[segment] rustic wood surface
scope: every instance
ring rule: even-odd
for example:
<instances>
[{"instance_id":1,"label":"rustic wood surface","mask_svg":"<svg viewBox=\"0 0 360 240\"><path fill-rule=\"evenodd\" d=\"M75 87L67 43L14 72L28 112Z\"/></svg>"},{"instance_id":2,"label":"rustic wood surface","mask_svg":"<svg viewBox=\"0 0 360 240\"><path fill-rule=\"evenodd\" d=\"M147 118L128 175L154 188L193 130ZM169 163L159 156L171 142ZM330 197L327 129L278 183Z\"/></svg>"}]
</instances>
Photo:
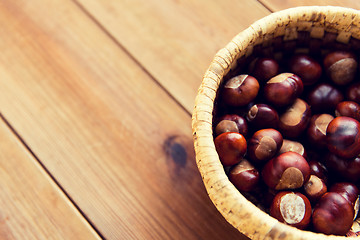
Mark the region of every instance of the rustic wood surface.
<instances>
[{"instance_id":1,"label":"rustic wood surface","mask_svg":"<svg viewBox=\"0 0 360 240\"><path fill-rule=\"evenodd\" d=\"M214 54L242 30L258 19L272 12L289 7L305 5L308 1L256 0L195 1L191 0L166 1L162 0L53 0L49 1L31 0L4 0L0 4L0 136L0 239L247 239L225 221L209 200L195 164L190 122L194 99L202 77ZM344 6L360 8L360 1L315 1L311 4Z\"/></svg>"}]
</instances>

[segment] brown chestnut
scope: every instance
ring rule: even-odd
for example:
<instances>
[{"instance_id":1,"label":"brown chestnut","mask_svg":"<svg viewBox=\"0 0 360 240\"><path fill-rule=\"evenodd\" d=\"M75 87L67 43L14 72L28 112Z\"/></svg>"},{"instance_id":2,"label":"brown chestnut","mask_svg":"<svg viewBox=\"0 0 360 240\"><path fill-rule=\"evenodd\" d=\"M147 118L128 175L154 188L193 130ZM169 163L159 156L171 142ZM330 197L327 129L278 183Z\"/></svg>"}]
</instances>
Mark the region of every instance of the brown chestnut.
<instances>
[{"instance_id":1,"label":"brown chestnut","mask_svg":"<svg viewBox=\"0 0 360 240\"><path fill-rule=\"evenodd\" d=\"M220 135L221 133L228 132L239 132L239 130L235 122L230 120L221 120L216 126L215 131L216 135Z\"/></svg>"},{"instance_id":2,"label":"brown chestnut","mask_svg":"<svg viewBox=\"0 0 360 240\"><path fill-rule=\"evenodd\" d=\"M329 77L335 84L340 85L344 85L348 84L354 80L357 70L357 66L358 64L354 53L346 51L334 51L327 54L324 58L323 62L324 68L326 72Z\"/></svg>"},{"instance_id":3,"label":"brown chestnut","mask_svg":"<svg viewBox=\"0 0 360 240\"><path fill-rule=\"evenodd\" d=\"M343 101L344 97L341 91L329 84L325 83L321 83L313 88L309 93L307 98L307 102L311 107L312 112L315 113L331 113L335 110L336 106L339 102Z\"/></svg>"},{"instance_id":4,"label":"brown chestnut","mask_svg":"<svg viewBox=\"0 0 360 240\"><path fill-rule=\"evenodd\" d=\"M327 153L325 157L325 164L329 172L331 172L335 179L338 180L344 180L349 181L355 183L359 181L360 181L360 157L356 157L353 159L345 159L331 153Z\"/></svg>"},{"instance_id":5,"label":"brown chestnut","mask_svg":"<svg viewBox=\"0 0 360 240\"><path fill-rule=\"evenodd\" d=\"M335 117L329 124L327 128L326 134L327 146L329 151L339 156L339 157L351 159L359 155L360 153L360 123L356 120L352 118L348 117Z\"/></svg>"},{"instance_id":6,"label":"brown chestnut","mask_svg":"<svg viewBox=\"0 0 360 240\"><path fill-rule=\"evenodd\" d=\"M287 152L283 153L267 162L262 170L262 177L266 185L271 188L277 190L290 189L294 189L302 187L305 182L307 182L310 176L310 168L308 162L300 154L293 152Z\"/></svg>"},{"instance_id":7,"label":"brown chestnut","mask_svg":"<svg viewBox=\"0 0 360 240\"><path fill-rule=\"evenodd\" d=\"M305 158L307 157L307 155L306 151L304 147L300 142L287 139L283 139L283 143L281 149L280 147L279 154L281 154L287 152L295 152L299 154Z\"/></svg>"},{"instance_id":8,"label":"brown chestnut","mask_svg":"<svg viewBox=\"0 0 360 240\"><path fill-rule=\"evenodd\" d=\"M248 142L248 148L247 153L249 157L253 162L258 164L260 163L264 163L269 160L277 154L281 147L283 142L283 138L280 132L271 128L266 129L262 129L255 132Z\"/></svg>"},{"instance_id":9,"label":"brown chestnut","mask_svg":"<svg viewBox=\"0 0 360 240\"><path fill-rule=\"evenodd\" d=\"M359 103L360 103L360 82L358 82L351 84L347 89L346 94L346 98L351 101L353 101Z\"/></svg>"},{"instance_id":10,"label":"brown chestnut","mask_svg":"<svg viewBox=\"0 0 360 240\"><path fill-rule=\"evenodd\" d=\"M337 116L345 116L353 118L359 121L360 121L360 105L357 103L353 101L343 101L339 103L338 103L336 107L335 114Z\"/></svg>"},{"instance_id":11,"label":"brown chestnut","mask_svg":"<svg viewBox=\"0 0 360 240\"><path fill-rule=\"evenodd\" d=\"M260 87L258 81L254 77L244 74L237 76L230 79L226 82L223 88L223 99L225 103L231 106L235 106L237 107L241 106L245 106L255 99L258 93Z\"/></svg>"},{"instance_id":12,"label":"brown chestnut","mask_svg":"<svg viewBox=\"0 0 360 240\"><path fill-rule=\"evenodd\" d=\"M258 81L262 82L266 82L267 81L271 78L277 75L279 71L279 65L277 61L275 59L267 57L259 57L261 58L257 58L251 63L250 70L250 74L255 77Z\"/></svg>"},{"instance_id":13,"label":"brown chestnut","mask_svg":"<svg viewBox=\"0 0 360 240\"><path fill-rule=\"evenodd\" d=\"M229 179L239 191L245 191L243 192L253 191L257 186L259 182L260 176L260 175L257 169L247 160L246 159L242 159L239 163L233 166L230 170L228 175Z\"/></svg>"},{"instance_id":14,"label":"brown chestnut","mask_svg":"<svg viewBox=\"0 0 360 240\"><path fill-rule=\"evenodd\" d=\"M279 121L279 117L277 112L274 108L269 105L259 103L261 104L256 104L251 107L246 117L247 120L251 126L252 127L257 129L270 128L277 128Z\"/></svg>"},{"instance_id":15,"label":"brown chestnut","mask_svg":"<svg viewBox=\"0 0 360 240\"><path fill-rule=\"evenodd\" d=\"M307 54L303 53L298 53L300 54L295 54L290 60L289 64L290 72L291 72L299 76L303 82L304 85L311 85L317 82L320 78L322 74L322 68L320 64L314 59Z\"/></svg>"},{"instance_id":16,"label":"brown chestnut","mask_svg":"<svg viewBox=\"0 0 360 240\"><path fill-rule=\"evenodd\" d=\"M360 192L358 188L357 188L355 184L347 182L338 182L336 183L335 183L331 186L329 191L338 193L351 203L351 205L355 208L356 203L358 200Z\"/></svg>"},{"instance_id":17,"label":"brown chestnut","mask_svg":"<svg viewBox=\"0 0 360 240\"><path fill-rule=\"evenodd\" d=\"M350 203L343 197L339 194L335 192L326 192L320 199L318 203L315 207L313 211L312 217L312 221L315 231L320 232L325 234L344 235L349 231L353 223L354 210Z\"/></svg>"},{"instance_id":18,"label":"brown chestnut","mask_svg":"<svg viewBox=\"0 0 360 240\"><path fill-rule=\"evenodd\" d=\"M327 145L326 140L326 130L328 125L334 118L332 115L323 113L325 114L317 114L312 116L310 120L310 122L307 129L307 138L309 142L312 146L320 149L322 148L326 148Z\"/></svg>"},{"instance_id":19,"label":"brown chestnut","mask_svg":"<svg viewBox=\"0 0 360 240\"><path fill-rule=\"evenodd\" d=\"M315 203L316 202L327 192L327 187L323 180L315 175L310 175L310 177L308 181L304 184L304 190L305 194L311 202Z\"/></svg>"},{"instance_id":20,"label":"brown chestnut","mask_svg":"<svg viewBox=\"0 0 360 240\"><path fill-rule=\"evenodd\" d=\"M283 107L291 104L300 96L303 91L303 85L302 81L299 76L292 73L282 73L277 75L269 80L265 85L263 91L264 89L264 96L267 101L272 104L276 107Z\"/></svg>"},{"instance_id":21,"label":"brown chestnut","mask_svg":"<svg viewBox=\"0 0 360 240\"><path fill-rule=\"evenodd\" d=\"M223 133L216 137L214 141L217 152L221 161L224 166L231 166L241 161L245 155L247 150L247 143L245 137L239 133L233 132L225 132L227 133Z\"/></svg>"},{"instance_id":22,"label":"brown chestnut","mask_svg":"<svg viewBox=\"0 0 360 240\"><path fill-rule=\"evenodd\" d=\"M295 227L299 229L305 229L309 225L312 211L310 202L305 195L298 192L286 191L280 191L274 198L270 208L270 215L272 216L281 222L285 223L288 225Z\"/></svg>"},{"instance_id":23,"label":"brown chestnut","mask_svg":"<svg viewBox=\"0 0 360 240\"><path fill-rule=\"evenodd\" d=\"M314 175L323 180L325 184L328 182L328 170L324 164L318 161L314 160L309 160L311 161L308 161L310 167L310 171L311 175Z\"/></svg>"},{"instance_id":24,"label":"brown chestnut","mask_svg":"<svg viewBox=\"0 0 360 240\"><path fill-rule=\"evenodd\" d=\"M219 122L216 127L215 130L216 135L218 135L224 132L238 132L244 136L246 137L246 136L248 132L248 125L246 119L236 114L226 114L219 119Z\"/></svg>"},{"instance_id":25,"label":"brown chestnut","mask_svg":"<svg viewBox=\"0 0 360 240\"><path fill-rule=\"evenodd\" d=\"M299 98L297 98L293 104L289 107L287 108L285 112L280 115L279 122L279 129L283 136L289 138L295 138L299 136L300 136L300 134L304 132L308 125L311 115L311 111L309 105L303 100Z\"/></svg>"}]
</instances>

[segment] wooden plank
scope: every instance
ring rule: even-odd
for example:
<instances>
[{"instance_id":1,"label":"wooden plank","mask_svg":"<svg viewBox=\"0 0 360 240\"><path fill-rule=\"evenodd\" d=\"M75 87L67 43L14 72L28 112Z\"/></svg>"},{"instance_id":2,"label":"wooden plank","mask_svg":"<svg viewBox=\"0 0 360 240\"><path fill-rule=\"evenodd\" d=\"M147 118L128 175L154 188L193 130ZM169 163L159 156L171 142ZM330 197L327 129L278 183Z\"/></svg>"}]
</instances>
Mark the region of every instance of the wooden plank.
<instances>
[{"instance_id":1,"label":"wooden plank","mask_svg":"<svg viewBox=\"0 0 360 240\"><path fill-rule=\"evenodd\" d=\"M104 237L110 239L246 239L229 225L215 209L205 192L202 181L195 164L189 114L185 111L106 34L73 2L64 0L43 1L39 0L28 1L17 0L0 2L0 22L7 22L0 29L0 109L14 128Z\"/></svg>"},{"instance_id":2,"label":"wooden plank","mask_svg":"<svg viewBox=\"0 0 360 240\"><path fill-rule=\"evenodd\" d=\"M64 194L52 180L38 163L9 129L0 118L0 203L1 207L0 212L0 239L17 239L21 240L44 239L82 239L86 240L95 239L100 239L92 228Z\"/></svg>"},{"instance_id":3,"label":"wooden plank","mask_svg":"<svg viewBox=\"0 0 360 240\"><path fill-rule=\"evenodd\" d=\"M306 0L258 0L261 2L266 6L273 11L277 11L292 7L303 6L326 6L328 5L333 6L337 6L348 7L356 9L360 9L360 3L359 1L349 0L314 0L310 1Z\"/></svg>"},{"instance_id":4,"label":"wooden plank","mask_svg":"<svg viewBox=\"0 0 360 240\"><path fill-rule=\"evenodd\" d=\"M117 1L77 0L105 29L138 60L141 65L183 105L188 111L192 112L196 93L201 81L202 77L217 51L222 48L238 33L247 27L254 21L268 14L270 12L255 0L227 0L217 1L199 0L195 1L191 0L172 1L160 0L146 1L148 0Z\"/></svg>"}]
</instances>

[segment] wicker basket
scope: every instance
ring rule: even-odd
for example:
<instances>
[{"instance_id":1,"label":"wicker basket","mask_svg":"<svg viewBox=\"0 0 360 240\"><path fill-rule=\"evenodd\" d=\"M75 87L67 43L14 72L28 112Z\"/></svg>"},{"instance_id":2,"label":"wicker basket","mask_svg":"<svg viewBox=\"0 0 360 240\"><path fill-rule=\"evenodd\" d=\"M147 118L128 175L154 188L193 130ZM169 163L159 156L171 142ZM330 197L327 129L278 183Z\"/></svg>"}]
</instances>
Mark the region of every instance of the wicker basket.
<instances>
[{"instance_id":1,"label":"wicker basket","mask_svg":"<svg viewBox=\"0 0 360 240\"><path fill-rule=\"evenodd\" d=\"M302 231L279 222L247 200L229 181L215 149L212 128L214 104L219 86L223 82L224 76L235 69L242 58L252 55L258 49L272 48L274 44L274 39L282 39L282 44L295 42L305 33L312 39L318 40L318 43L325 44L325 35L329 34L333 40L332 44L338 44L346 48L351 47L359 50L360 28L360 11L339 7L325 7L314 6L310 7L301 7L293 8L274 13L256 22L233 38L231 42L217 53L205 74L197 95L192 120L192 126L197 165L202 176L205 187L211 200L225 219L242 233L252 239L309 239L313 240L349 239L346 237L320 234L308 231Z\"/></svg>"}]
</instances>

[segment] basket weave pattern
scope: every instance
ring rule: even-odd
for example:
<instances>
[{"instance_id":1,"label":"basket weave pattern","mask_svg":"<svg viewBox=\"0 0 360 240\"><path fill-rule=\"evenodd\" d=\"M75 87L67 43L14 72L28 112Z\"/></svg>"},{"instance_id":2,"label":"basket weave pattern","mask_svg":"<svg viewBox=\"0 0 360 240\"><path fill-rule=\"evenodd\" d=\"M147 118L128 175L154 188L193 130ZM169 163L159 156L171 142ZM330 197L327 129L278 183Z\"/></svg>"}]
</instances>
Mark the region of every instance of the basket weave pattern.
<instances>
[{"instance_id":1,"label":"basket weave pattern","mask_svg":"<svg viewBox=\"0 0 360 240\"><path fill-rule=\"evenodd\" d=\"M230 71L236 68L240 58L251 55L257 46L264 48L271 44L271 40L279 37L284 41L296 40L299 36L298 32L307 32L312 39L322 39L326 33L332 33L335 37L335 41L344 44L349 44L353 40L360 40L360 12L352 9L337 7L314 7L297 7L274 13L256 22L233 38L229 44L217 53L205 74L196 99L192 119L192 124L196 161L206 189L211 200L226 220L241 232L252 239L309 239L314 240L349 239L345 237L328 235L299 230L281 223L258 208L244 197L232 184L227 177L217 154L213 140L212 124L213 118L214 102L217 95L217 91L225 76Z\"/></svg>"}]
</instances>

